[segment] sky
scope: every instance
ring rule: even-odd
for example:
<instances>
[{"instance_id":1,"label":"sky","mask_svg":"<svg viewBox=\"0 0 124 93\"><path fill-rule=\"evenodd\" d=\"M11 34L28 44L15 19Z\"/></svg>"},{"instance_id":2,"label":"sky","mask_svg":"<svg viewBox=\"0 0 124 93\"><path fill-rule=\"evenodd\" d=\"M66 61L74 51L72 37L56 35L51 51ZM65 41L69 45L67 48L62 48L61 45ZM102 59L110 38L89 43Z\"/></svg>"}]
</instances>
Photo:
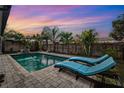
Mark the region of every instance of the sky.
<instances>
[{"instance_id":1,"label":"sky","mask_svg":"<svg viewBox=\"0 0 124 93\"><path fill-rule=\"evenodd\" d=\"M44 26L51 26L49 27L58 26L60 29L60 31L71 32L75 34L73 35L79 34L86 29L95 29L95 31L99 33L99 37L108 37L109 34L112 30L112 21L116 19L119 15L124 13L124 5L122 6L112 6L103 5L105 6L91 5L93 6L89 5L67 5L15 5L17 6L12 6L12 7L9 18L7 24L7 28L12 29L25 35L31 35L39 33L41 33Z\"/></svg>"}]
</instances>

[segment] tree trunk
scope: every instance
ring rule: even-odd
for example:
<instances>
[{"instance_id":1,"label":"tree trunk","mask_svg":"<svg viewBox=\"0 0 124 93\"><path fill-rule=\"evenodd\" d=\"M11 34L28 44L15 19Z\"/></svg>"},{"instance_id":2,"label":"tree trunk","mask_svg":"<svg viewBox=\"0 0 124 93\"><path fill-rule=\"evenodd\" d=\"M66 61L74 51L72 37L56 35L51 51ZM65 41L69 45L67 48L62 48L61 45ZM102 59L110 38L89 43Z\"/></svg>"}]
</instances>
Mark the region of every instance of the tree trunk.
<instances>
[{"instance_id":1,"label":"tree trunk","mask_svg":"<svg viewBox=\"0 0 124 93\"><path fill-rule=\"evenodd\" d=\"M87 56L87 49L85 45L84 47L84 51L86 56Z\"/></svg>"},{"instance_id":2,"label":"tree trunk","mask_svg":"<svg viewBox=\"0 0 124 93\"><path fill-rule=\"evenodd\" d=\"M69 44L67 44L68 50L68 55L69 53Z\"/></svg>"},{"instance_id":3,"label":"tree trunk","mask_svg":"<svg viewBox=\"0 0 124 93\"><path fill-rule=\"evenodd\" d=\"M64 44L62 44L62 49L61 53L63 53L64 49Z\"/></svg>"},{"instance_id":4,"label":"tree trunk","mask_svg":"<svg viewBox=\"0 0 124 93\"><path fill-rule=\"evenodd\" d=\"M46 52L48 49L48 40L46 40Z\"/></svg>"},{"instance_id":5,"label":"tree trunk","mask_svg":"<svg viewBox=\"0 0 124 93\"><path fill-rule=\"evenodd\" d=\"M53 42L53 52L55 52L56 44L57 43Z\"/></svg>"},{"instance_id":6,"label":"tree trunk","mask_svg":"<svg viewBox=\"0 0 124 93\"><path fill-rule=\"evenodd\" d=\"M89 46L88 52L88 56L91 56L91 46Z\"/></svg>"}]
</instances>

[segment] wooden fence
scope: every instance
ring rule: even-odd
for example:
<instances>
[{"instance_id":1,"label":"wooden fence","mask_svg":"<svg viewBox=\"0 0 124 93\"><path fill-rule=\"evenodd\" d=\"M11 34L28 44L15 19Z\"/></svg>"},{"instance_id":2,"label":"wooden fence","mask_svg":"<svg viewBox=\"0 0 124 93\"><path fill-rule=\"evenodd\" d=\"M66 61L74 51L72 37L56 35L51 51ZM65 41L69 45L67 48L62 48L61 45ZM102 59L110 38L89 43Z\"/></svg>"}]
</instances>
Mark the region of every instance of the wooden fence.
<instances>
[{"instance_id":1,"label":"wooden fence","mask_svg":"<svg viewBox=\"0 0 124 93\"><path fill-rule=\"evenodd\" d=\"M44 44L42 50L46 51L59 53L64 54L79 55L83 55L84 54L83 50L84 50L82 45L72 44L68 45L62 44L56 44L55 47L55 51L53 48L53 44L49 44L48 47ZM104 51L108 48L116 49L117 51L117 55L116 53L117 58L124 59L124 43L95 43L92 47L92 56L99 56L103 55Z\"/></svg>"},{"instance_id":2,"label":"wooden fence","mask_svg":"<svg viewBox=\"0 0 124 93\"><path fill-rule=\"evenodd\" d=\"M83 55L84 53L84 51L82 50L84 50L82 45L76 44L64 45L66 44L56 44L55 47L55 51L52 50L54 50L53 46L54 48L53 44L49 44L48 47L48 49L45 43L44 45L43 43L42 50L46 51L59 53L64 54L79 55ZM117 51L116 56L118 57L116 58L124 59L124 42L122 43L118 42L120 43L109 43L105 42L107 43L95 43L92 47L92 56L99 56L103 55L104 51L108 48L116 49ZM3 45L4 47L4 53L8 52L10 53L15 52L19 52L20 50L20 49L24 48L24 45L22 43L13 41L5 41ZM32 51L36 51L40 50L38 48L38 44L34 43L32 43L31 46L30 50Z\"/></svg>"}]
</instances>

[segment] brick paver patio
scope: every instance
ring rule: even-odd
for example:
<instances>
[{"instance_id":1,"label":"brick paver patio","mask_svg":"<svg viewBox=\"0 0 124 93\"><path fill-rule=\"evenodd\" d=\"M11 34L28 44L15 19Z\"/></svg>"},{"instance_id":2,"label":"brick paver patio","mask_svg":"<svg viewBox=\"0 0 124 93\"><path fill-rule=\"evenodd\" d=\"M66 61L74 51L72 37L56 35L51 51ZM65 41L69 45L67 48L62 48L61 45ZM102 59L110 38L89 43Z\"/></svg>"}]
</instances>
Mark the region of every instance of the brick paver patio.
<instances>
[{"instance_id":1,"label":"brick paver patio","mask_svg":"<svg viewBox=\"0 0 124 93\"><path fill-rule=\"evenodd\" d=\"M89 87L93 87L93 84L90 84L92 83L82 78L80 78L77 80L75 80L75 75L70 72L66 71L58 72L58 69L57 69L52 66L46 68L41 70L30 73L29 72L26 76L21 73L15 66L8 56L9 55L0 55L0 73L6 74L5 75L5 77L4 82L2 82L0 87L9 88L64 88L77 87L81 88L86 87L84 88Z\"/></svg>"}]
</instances>

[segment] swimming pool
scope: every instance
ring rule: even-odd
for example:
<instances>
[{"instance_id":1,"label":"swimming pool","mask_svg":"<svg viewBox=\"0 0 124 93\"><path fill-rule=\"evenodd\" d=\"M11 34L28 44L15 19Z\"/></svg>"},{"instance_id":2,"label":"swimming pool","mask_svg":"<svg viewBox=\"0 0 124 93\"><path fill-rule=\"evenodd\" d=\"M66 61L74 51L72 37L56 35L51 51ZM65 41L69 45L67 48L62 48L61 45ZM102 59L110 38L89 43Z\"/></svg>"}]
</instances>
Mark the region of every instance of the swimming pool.
<instances>
[{"instance_id":1,"label":"swimming pool","mask_svg":"<svg viewBox=\"0 0 124 93\"><path fill-rule=\"evenodd\" d=\"M16 61L17 62L24 68L28 71L31 72L39 70L54 64L58 62L60 62L65 60L68 58L56 56L46 54L38 53L28 53L30 54L25 54L11 55L13 59L14 58Z\"/></svg>"}]
</instances>

